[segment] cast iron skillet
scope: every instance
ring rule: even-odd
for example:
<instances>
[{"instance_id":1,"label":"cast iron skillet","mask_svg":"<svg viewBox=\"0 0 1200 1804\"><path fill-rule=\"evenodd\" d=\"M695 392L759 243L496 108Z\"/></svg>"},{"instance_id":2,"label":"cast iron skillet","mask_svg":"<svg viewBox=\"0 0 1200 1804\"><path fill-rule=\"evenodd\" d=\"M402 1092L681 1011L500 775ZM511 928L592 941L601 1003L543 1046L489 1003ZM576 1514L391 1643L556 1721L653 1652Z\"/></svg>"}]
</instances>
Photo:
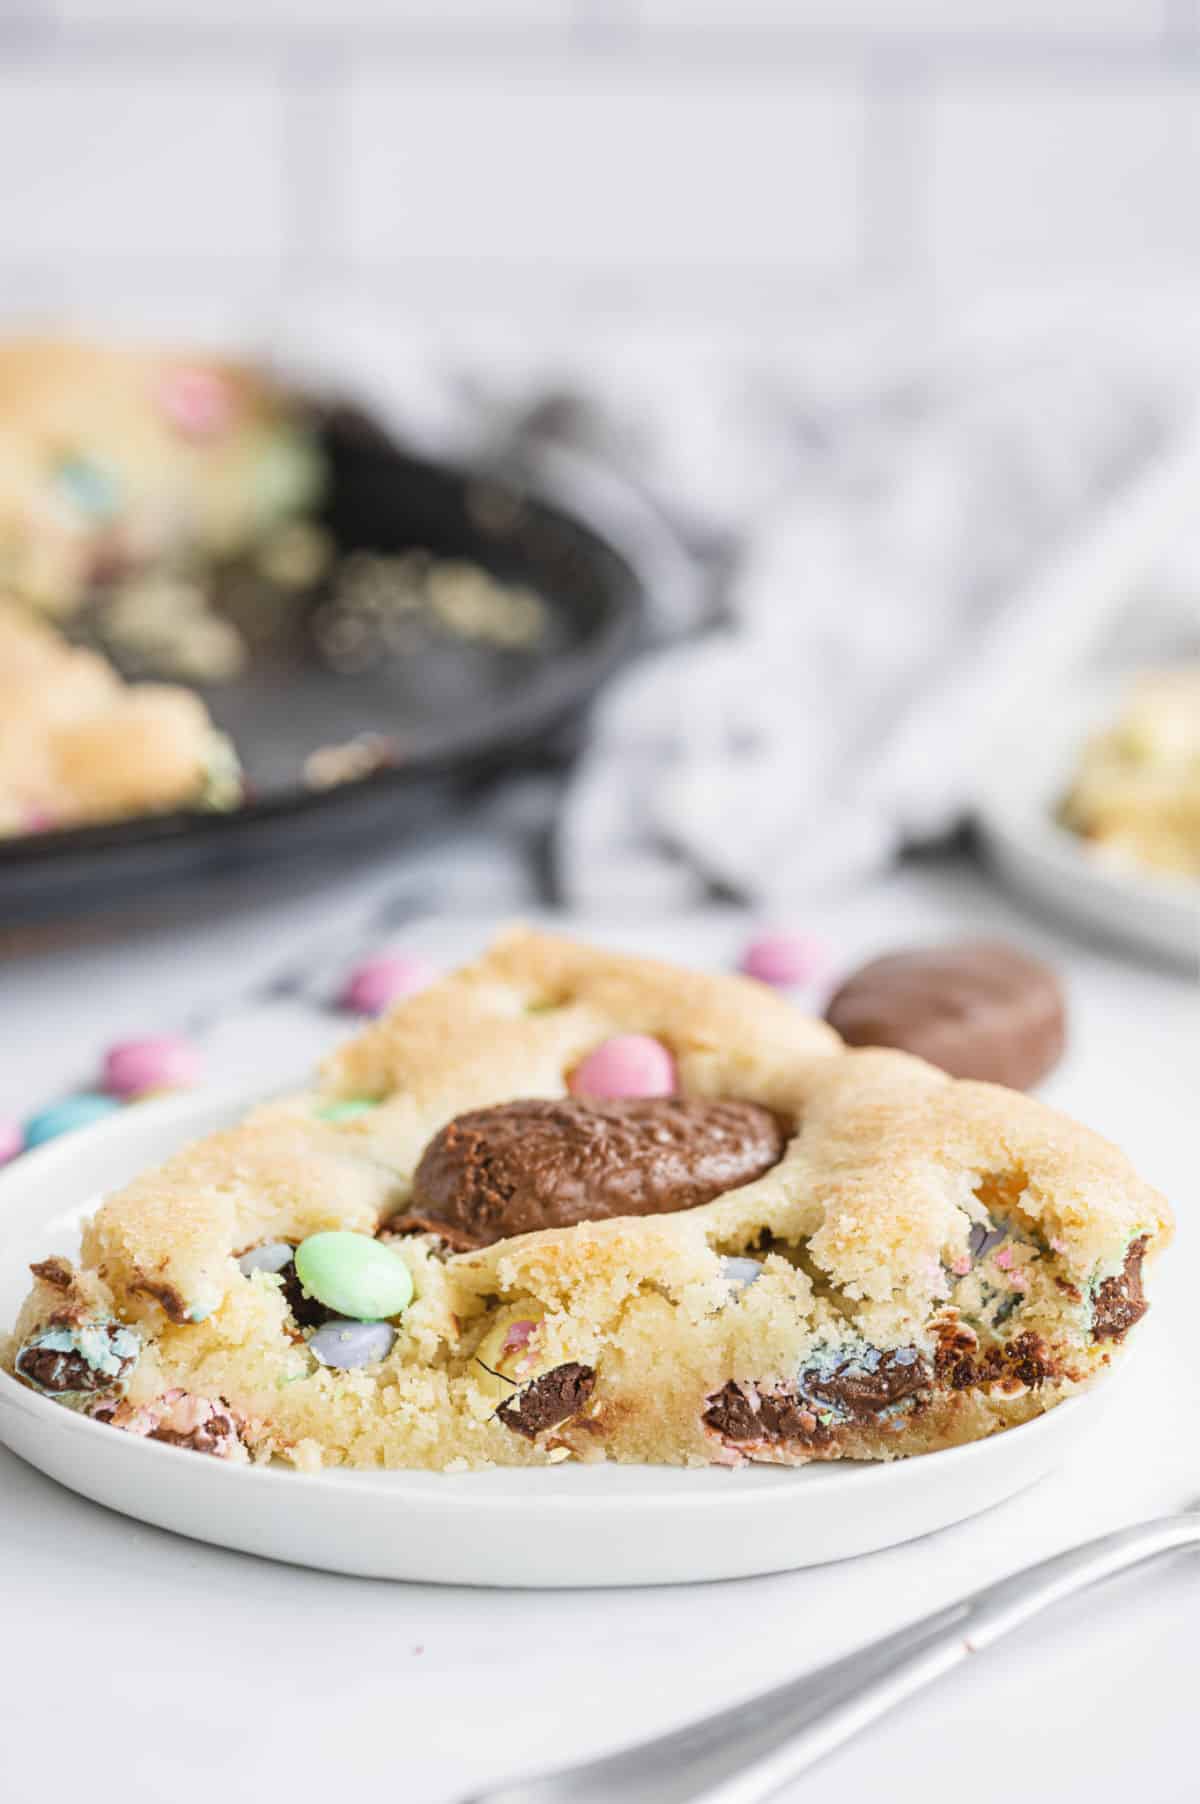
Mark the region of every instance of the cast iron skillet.
<instances>
[{"instance_id":1,"label":"cast iron skillet","mask_svg":"<svg viewBox=\"0 0 1200 1804\"><path fill-rule=\"evenodd\" d=\"M178 812L0 841L0 926L46 912L73 913L128 892L140 895L209 870L227 871L313 856L357 840L386 845L446 819L466 790L554 744L633 645L646 600L640 579L620 554L588 527L502 478L444 467L401 451L350 409L326 413L322 429L332 472L324 514L339 547L391 552L417 547L474 563L537 591L548 609L548 628L537 648L513 651L451 639L353 676L330 671L301 628L283 644L255 647L247 672L232 684L201 689L219 725L234 737L251 789L251 799L231 813ZM394 762L364 778L326 790L305 789L300 775L306 754L365 732L384 734L396 748Z\"/></svg>"}]
</instances>

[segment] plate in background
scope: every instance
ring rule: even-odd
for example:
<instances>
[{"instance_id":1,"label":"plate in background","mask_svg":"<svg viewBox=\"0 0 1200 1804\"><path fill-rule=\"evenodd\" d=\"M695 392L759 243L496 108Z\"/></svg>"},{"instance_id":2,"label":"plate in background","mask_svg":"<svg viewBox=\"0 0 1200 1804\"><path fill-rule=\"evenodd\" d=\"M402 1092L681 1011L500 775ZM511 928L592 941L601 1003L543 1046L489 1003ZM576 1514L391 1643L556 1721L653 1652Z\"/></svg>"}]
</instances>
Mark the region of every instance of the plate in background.
<instances>
[{"instance_id":1,"label":"plate in background","mask_svg":"<svg viewBox=\"0 0 1200 1804\"><path fill-rule=\"evenodd\" d=\"M1113 940L1200 972L1200 882L1111 865L1055 820L1055 809L1071 783L1084 742L1091 733L1114 720L1128 677L1084 683L1074 694L1031 694L992 731L981 762L974 813L984 851L995 869L1017 889L1091 936Z\"/></svg>"},{"instance_id":2,"label":"plate in background","mask_svg":"<svg viewBox=\"0 0 1200 1804\"><path fill-rule=\"evenodd\" d=\"M771 1467L696 1470L602 1465L455 1474L333 1471L310 1475L286 1469L242 1467L120 1433L77 1416L0 1373L0 1440L26 1461L85 1497L155 1526L224 1547L320 1569L380 1578L493 1586L626 1586L733 1578L820 1564L891 1546L962 1520L1022 1491L1060 1463L1095 1420L1109 1386L1064 1404L1038 1420L976 1444L888 1464L819 1463L793 1472ZM98 1197L194 1137L230 1123L259 1096L197 1092L146 1103L23 1157L0 1177L0 1327L7 1328L27 1288L30 1259L75 1251L79 1219Z\"/></svg>"},{"instance_id":3,"label":"plate in background","mask_svg":"<svg viewBox=\"0 0 1200 1804\"><path fill-rule=\"evenodd\" d=\"M247 672L227 684L195 686L240 753L253 798L231 813L175 812L0 841L0 919L90 908L96 899L144 894L173 879L327 853L346 841L386 843L447 818L478 783L557 744L634 643L646 600L640 577L607 541L581 521L498 476L449 468L402 452L365 421L348 411L328 414L323 434L332 473L323 515L341 551L358 548L387 553L414 548L478 565L500 580L534 589L545 608L545 629L536 646L513 650L447 636L353 674L332 670L318 652L304 603L289 630L253 648ZM323 790L306 789L301 778L306 757L321 747L344 744L363 734L378 734L393 746L393 761L366 777Z\"/></svg>"}]
</instances>

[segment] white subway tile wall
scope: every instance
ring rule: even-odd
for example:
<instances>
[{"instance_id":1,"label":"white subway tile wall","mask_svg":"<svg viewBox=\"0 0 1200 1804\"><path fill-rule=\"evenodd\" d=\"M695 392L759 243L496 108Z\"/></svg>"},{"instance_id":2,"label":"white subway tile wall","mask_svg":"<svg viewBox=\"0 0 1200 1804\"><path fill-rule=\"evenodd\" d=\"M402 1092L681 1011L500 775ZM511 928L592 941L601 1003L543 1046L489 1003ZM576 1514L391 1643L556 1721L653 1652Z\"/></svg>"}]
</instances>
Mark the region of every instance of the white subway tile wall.
<instances>
[{"instance_id":1,"label":"white subway tile wall","mask_svg":"<svg viewBox=\"0 0 1200 1804\"><path fill-rule=\"evenodd\" d=\"M1200 267L1200 208L1185 199L1200 192L1200 95L1190 73L1091 74L1064 92L1061 83L1045 78L940 84L932 98L929 128L926 234L936 277L992 282L1013 269L1092 277L1142 272L1172 276Z\"/></svg>"},{"instance_id":2,"label":"white subway tile wall","mask_svg":"<svg viewBox=\"0 0 1200 1804\"><path fill-rule=\"evenodd\" d=\"M0 308L44 308L60 296L185 296L236 313L241 296L259 311L335 294L405 300L444 315L541 305L548 291L569 306L743 314L886 282L984 287L1056 277L1200 277L1200 0L699 0L11 0L0 4L0 150L8 176L0 248Z\"/></svg>"},{"instance_id":3,"label":"white subway tile wall","mask_svg":"<svg viewBox=\"0 0 1200 1804\"><path fill-rule=\"evenodd\" d=\"M2 224L3 257L18 263L129 259L279 263L283 247L286 183L282 93L277 79L155 58L128 68L107 61L102 67L13 66L0 73L0 164L5 170Z\"/></svg>"},{"instance_id":4,"label":"white subway tile wall","mask_svg":"<svg viewBox=\"0 0 1200 1804\"><path fill-rule=\"evenodd\" d=\"M531 71L365 71L350 78L345 145L347 186L337 251L361 269L429 260L484 274L493 263L639 276L677 267L778 265L806 274L851 274L858 263L863 105L858 84L837 74L820 81L801 72L717 75L707 70L688 80L662 71L542 69Z\"/></svg>"},{"instance_id":5,"label":"white subway tile wall","mask_svg":"<svg viewBox=\"0 0 1200 1804\"><path fill-rule=\"evenodd\" d=\"M673 31L718 31L723 37L756 32L803 34L817 30L839 34L853 33L884 41L896 37L911 40L925 33L971 41L1034 38L1049 42L1114 36L1135 42L1157 27L1154 10L1139 0L1047 0L1007 0L1003 5L977 0L873 0L640 0L639 13L651 27Z\"/></svg>"}]
</instances>

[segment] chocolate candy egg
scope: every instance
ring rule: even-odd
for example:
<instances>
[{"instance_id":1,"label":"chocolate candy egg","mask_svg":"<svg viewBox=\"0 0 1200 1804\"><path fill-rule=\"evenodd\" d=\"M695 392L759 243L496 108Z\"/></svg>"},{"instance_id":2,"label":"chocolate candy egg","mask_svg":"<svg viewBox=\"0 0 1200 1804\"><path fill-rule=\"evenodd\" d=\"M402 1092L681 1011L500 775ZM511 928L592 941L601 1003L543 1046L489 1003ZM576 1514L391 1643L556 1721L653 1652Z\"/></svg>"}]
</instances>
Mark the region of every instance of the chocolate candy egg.
<instances>
[{"instance_id":1,"label":"chocolate candy egg","mask_svg":"<svg viewBox=\"0 0 1200 1804\"><path fill-rule=\"evenodd\" d=\"M113 1097L90 1093L79 1093L49 1106L28 1119L24 1129L25 1146L33 1148L63 1134L94 1123L119 1110L121 1104Z\"/></svg>"},{"instance_id":2,"label":"chocolate candy egg","mask_svg":"<svg viewBox=\"0 0 1200 1804\"><path fill-rule=\"evenodd\" d=\"M397 1252L368 1235L344 1231L325 1231L307 1237L295 1251L295 1269L303 1290L339 1316L359 1321L376 1321L401 1314L413 1298L413 1282L407 1265Z\"/></svg>"},{"instance_id":3,"label":"chocolate candy egg","mask_svg":"<svg viewBox=\"0 0 1200 1804\"><path fill-rule=\"evenodd\" d=\"M1001 941L967 941L892 953L869 962L846 979L827 1004L826 1019L850 1046L888 1047L916 1054L954 1077L993 1082L1014 1089L1029 1089L1051 1070L1063 1054L1066 1034L1065 996L1051 968L1018 947Z\"/></svg>"},{"instance_id":4,"label":"chocolate candy egg","mask_svg":"<svg viewBox=\"0 0 1200 1804\"><path fill-rule=\"evenodd\" d=\"M389 1323L382 1321L365 1321L335 1318L322 1325L308 1338L308 1349L321 1365L336 1369L350 1369L380 1362L390 1352L396 1338L396 1331Z\"/></svg>"},{"instance_id":5,"label":"chocolate candy egg","mask_svg":"<svg viewBox=\"0 0 1200 1804\"><path fill-rule=\"evenodd\" d=\"M662 1042L645 1034L616 1035L595 1048L569 1075L568 1087L573 1095L605 1099L653 1098L673 1095L678 1085L674 1058Z\"/></svg>"}]
</instances>

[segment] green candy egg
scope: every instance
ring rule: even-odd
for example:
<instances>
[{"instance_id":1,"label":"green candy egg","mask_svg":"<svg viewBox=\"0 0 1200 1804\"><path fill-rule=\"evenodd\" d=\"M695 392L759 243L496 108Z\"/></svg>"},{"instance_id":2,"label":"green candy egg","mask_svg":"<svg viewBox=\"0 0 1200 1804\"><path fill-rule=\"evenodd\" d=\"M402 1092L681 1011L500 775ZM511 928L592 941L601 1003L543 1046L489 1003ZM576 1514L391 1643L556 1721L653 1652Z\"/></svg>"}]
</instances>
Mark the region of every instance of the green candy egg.
<instances>
[{"instance_id":1,"label":"green candy egg","mask_svg":"<svg viewBox=\"0 0 1200 1804\"><path fill-rule=\"evenodd\" d=\"M316 1106L314 1112L319 1119L335 1124L356 1119L374 1110L378 1105L375 1101L363 1098L349 1098L332 1101Z\"/></svg>"},{"instance_id":2,"label":"green candy egg","mask_svg":"<svg viewBox=\"0 0 1200 1804\"><path fill-rule=\"evenodd\" d=\"M304 1292L341 1317L363 1321L382 1320L400 1315L413 1299L413 1283L409 1270L400 1255L368 1235L345 1231L323 1231L307 1237L295 1251L295 1269Z\"/></svg>"}]
</instances>

